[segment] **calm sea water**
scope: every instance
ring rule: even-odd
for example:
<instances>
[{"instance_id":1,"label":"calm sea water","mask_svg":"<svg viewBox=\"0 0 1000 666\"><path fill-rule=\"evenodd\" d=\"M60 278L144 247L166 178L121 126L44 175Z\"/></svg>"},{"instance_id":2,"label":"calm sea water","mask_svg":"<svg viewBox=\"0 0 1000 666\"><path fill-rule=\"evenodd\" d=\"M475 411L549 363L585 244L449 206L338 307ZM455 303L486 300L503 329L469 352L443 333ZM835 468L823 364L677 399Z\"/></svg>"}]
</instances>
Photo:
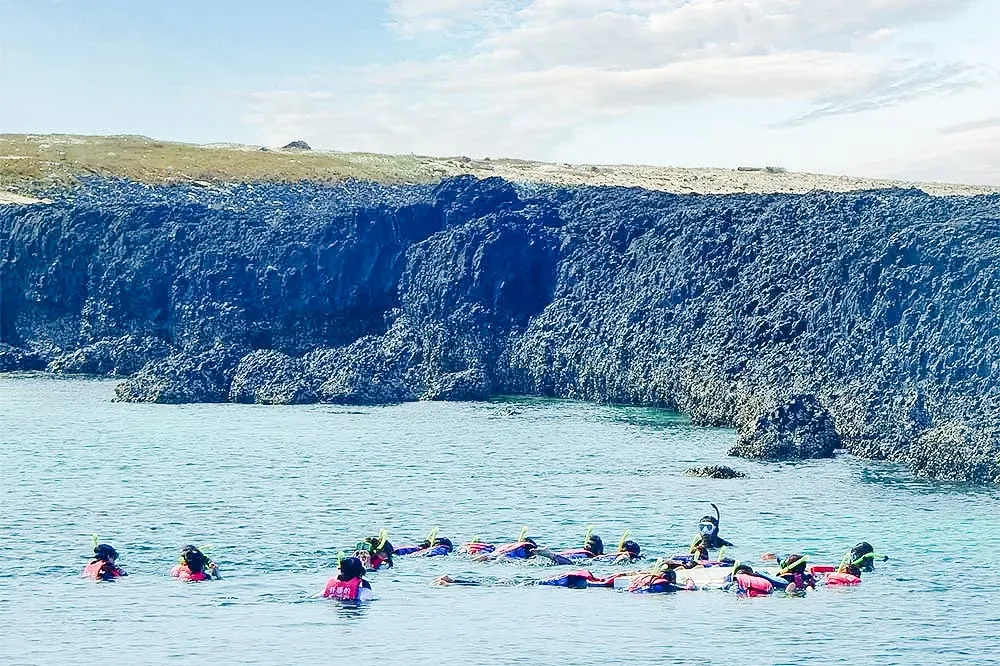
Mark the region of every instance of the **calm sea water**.
<instances>
[{"instance_id":1,"label":"calm sea water","mask_svg":"<svg viewBox=\"0 0 1000 666\"><path fill-rule=\"evenodd\" d=\"M1000 551L1000 493L996 490L915 480L902 468L847 458L791 464L761 464L725 458L733 431L692 427L683 418L658 410L539 400L459 404L419 403L379 408L131 405L110 403L114 383L107 381L0 375L0 628L0 664L66 665L111 659L120 664L325 664L342 662L472 664L486 660L513 663L857 664L990 662L1000 655L997 555ZM558 568L522 565L476 565L458 556L420 560L400 558L395 569L370 576L377 600L358 608L310 598L333 572L338 550L385 526L397 546L418 541L435 526L452 539L512 540L524 525L546 545L576 548L590 525L612 545L626 528L650 555L683 551L712 500L722 508L722 534L738 545L733 555L753 561L764 551L803 551L834 564L851 545L865 538L892 558L855 589L820 589L804 598L741 599L717 590L641 596L606 590L580 591L541 587L430 587L437 574L511 577L548 575ZM225 578L210 584L182 584L166 575L185 543L210 544ZM113 584L81 580L94 532L117 547L130 576ZM729 463L750 477L731 481L687 478L682 471L693 465Z\"/></svg>"}]
</instances>

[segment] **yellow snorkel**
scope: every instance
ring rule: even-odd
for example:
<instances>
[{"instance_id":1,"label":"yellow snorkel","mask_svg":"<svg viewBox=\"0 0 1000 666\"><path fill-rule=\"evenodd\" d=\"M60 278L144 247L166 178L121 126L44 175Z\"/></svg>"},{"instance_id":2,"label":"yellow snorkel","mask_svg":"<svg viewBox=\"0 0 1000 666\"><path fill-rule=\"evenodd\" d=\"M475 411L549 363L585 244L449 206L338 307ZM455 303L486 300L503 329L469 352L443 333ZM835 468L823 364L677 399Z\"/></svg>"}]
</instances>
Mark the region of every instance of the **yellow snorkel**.
<instances>
[{"instance_id":1,"label":"yellow snorkel","mask_svg":"<svg viewBox=\"0 0 1000 666\"><path fill-rule=\"evenodd\" d=\"M528 531L528 526L523 526L519 534L517 541L519 543L524 542L527 537Z\"/></svg>"},{"instance_id":2,"label":"yellow snorkel","mask_svg":"<svg viewBox=\"0 0 1000 666\"><path fill-rule=\"evenodd\" d=\"M621 538L618 545L618 553L624 552L624 547L626 542L631 534L630 529L626 529Z\"/></svg>"}]
</instances>

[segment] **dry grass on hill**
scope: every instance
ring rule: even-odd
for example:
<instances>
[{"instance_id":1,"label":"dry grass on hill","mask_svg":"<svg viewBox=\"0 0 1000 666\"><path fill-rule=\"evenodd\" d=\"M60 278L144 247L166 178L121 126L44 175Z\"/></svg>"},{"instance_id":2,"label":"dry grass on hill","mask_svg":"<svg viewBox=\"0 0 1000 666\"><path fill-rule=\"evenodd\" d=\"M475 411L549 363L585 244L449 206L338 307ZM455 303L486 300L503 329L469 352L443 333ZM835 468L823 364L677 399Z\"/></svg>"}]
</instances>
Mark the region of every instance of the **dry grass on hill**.
<instances>
[{"instance_id":1,"label":"dry grass on hill","mask_svg":"<svg viewBox=\"0 0 1000 666\"><path fill-rule=\"evenodd\" d=\"M540 182L557 184L635 186L678 193L788 192L799 193L817 189L839 191L888 187L917 187L930 193L968 195L1000 191L1000 188L890 181L759 170L703 169L617 165L595 166L544 163L510 159L476 160L465 157L439 158L431 157L271 149L237 145L198 145L158 141L140 136L0 135L0 202L74 182L79 176L94 175L121 177L148 183L205 181L211 183L246 181L293 182L297 181L334 182L348 178L368 179L389 183L431 183L452 175L469 174L480 177L499 176L518 182Z\"/></svg>"}]
</instances>

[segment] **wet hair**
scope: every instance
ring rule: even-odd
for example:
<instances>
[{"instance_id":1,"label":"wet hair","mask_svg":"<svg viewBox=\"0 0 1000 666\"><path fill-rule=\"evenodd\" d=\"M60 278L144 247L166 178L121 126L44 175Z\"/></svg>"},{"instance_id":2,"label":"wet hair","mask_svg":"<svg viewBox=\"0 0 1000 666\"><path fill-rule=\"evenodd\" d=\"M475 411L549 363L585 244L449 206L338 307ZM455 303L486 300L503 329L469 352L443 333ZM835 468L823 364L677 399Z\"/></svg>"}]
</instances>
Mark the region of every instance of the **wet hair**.
<instances>
[{"instance_id":1,"label":"wet hair","mask_svg":"<svg viewBox=\"0 0 1000 666\"><path fill-rule=\"evenodd\" d=\"M670 583L675 585L677 580L676 569L671 568L660 571L660 575Z\"/></svg>"},{"instance_id":2,"label":"wet hair","mask_svg":"<svg viewBox=\"0 0 1000 666\"><path fill-rule=\"evenodd\" d=\"M118 553L110 544L100 544L94 547L94 553L95 559L101 560L106 562L110 562L118 558Z\"/></svg>"},{"instance_id":3,"label":"wet hair","mask_svg":"<svg viewBox=\"0 0 1000 666\"><path fill-rule=\"evenodd\" d=\"M808 562L804 560L802 555L798 554L791 554L784 559L781 563L781 570L786 573L796 573L800 574L804 573ZM788 566L796 562L797 560L799 562L792 568L788 568Z\"/></svg>"},{"instance_id":4,"label":"wet hair","mask_svg":"<svg viewBox=\"0 0 1000 666\"><path fill-rule=\"evenodd\" d=\"M182 550L181 557L182 561L192 573L201 573L210 562L209 558L205 555L196 547L192 545L187 545Z\"/></svg>"},{"instance_id":5,"label":"wet hair","mask_svg":"<svg viewBox=\"0 0 1000 666\"><path fill-rule=\"evenodd\" d=\"M741 564L736 566L734 570L734 575L739 574L744 574L753 575L754 573L752 567L746 564Z\"/></svg>"},{"instance_id":6,"label":"wet hair","mask_svg":"<svg viewBox=\"0 0 1000 666\"><path fill-rule=\"evenodd\" d=\"M638 543L632 540L627 540L622 545L622 551L629 553L633 557L637 557L641 554L641 549Z\"/></svg>"},{"instance_id":7,"label":"wet hair","mask_svg":"<svg viewBox=\"0 0 1000 666\"><path fill-rule=\"evenodd\" d=\"M349 557L341 560L339 564L340 573L337 578L341 581L348 581L357 578L362 578L365 572L365 567L359 558L353 557Z\"/></svg>"},{"instance_id":8,"label":"wet hair","mask_svg":"<svg viewBox=\"0 0 1000 666\"><path fill-rule=\"evenodd\" d=\"M442 546L446 548L450 554L454 549L453 541L447 538L441 537L434 540L433 547Z\"/></svg>"},{"instance_id":9,"label":"wet hair","mask_svg":"<svg viewBox=\"0 0 1000 666\"><path fill-rule=\"evenodd\" d=\"M852 564L847 564L849 565L845 566L843 572L856 576L860 578L862 572L860 568L856 565Z\"/></svg>"},{"instance_id":10,"label":"wet hair","mask_svg":"<svg viewBox=\"0 0 1000 666\"><path fill-rule=\"evenodd\" d=\"M717 531L719 526L719 522L717 518L713 516L706 515L700 519L699 524L707 522L713 524Z\"/></svg>"},{"instance_id":11,"label":"wet hair","mask_svg":"<svg viewBox=\"0 0 1000 666\"><path fill-rule=\"evenodd\" d=\"M586 550L594 555L599 556L604 554L604 545L602 539L597 535L590 535L587 539L585 545Z\"/></svg>"}]
</instances>

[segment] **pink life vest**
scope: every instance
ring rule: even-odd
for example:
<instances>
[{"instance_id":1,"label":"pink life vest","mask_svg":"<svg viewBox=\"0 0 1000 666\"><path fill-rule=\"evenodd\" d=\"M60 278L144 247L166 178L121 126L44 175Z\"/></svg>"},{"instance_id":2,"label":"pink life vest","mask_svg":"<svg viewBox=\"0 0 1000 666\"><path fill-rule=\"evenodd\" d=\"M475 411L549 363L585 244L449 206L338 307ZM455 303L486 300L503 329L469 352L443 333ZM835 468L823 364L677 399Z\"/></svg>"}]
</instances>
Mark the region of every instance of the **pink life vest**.
<instances>
[{"instance_id":1,"label":"pink life vest","mask_svg":"<svg viewBox=\"0 0 1000 666\"><path fill-rule=\"evenodd\" d=\"M861 578L852 574L844 572L832 572L826 574L825 580L828 585L855 585L860 584Z\"/></svg>"},{"instance_id":2,"label":"pink life vest","mask_svg":"<svg viewBox=\"0 0 1000 666\"><path fill-rule=\"evenodd\" d=\"M734 576L740 589L746 593L749 597L765 596L773 592L774 587L771 582L761 577L741 573Z\"/></svg>"},{"instance_id":3,"label":"pink life vest","mask_svg":"<svg viewBox=\"0 0 1000 666\"><path fill-rule=\"evenodd\" d=\"M97 580L101 580L105 578L104 573L109 571L113 578L121 577L125 574L120 568L105 561L99 559L91 562L86 566L83 572L83 577L89 578Z\"/></svg>"},{"instance_id":4,"label":"pink life vest","mask_svg":"<svg viewBox=\"0 0 1000 666\"><path fill-rule=\"evenodd\" d=\"M329 580L323 593L323 597L347 601L359 601L362 587L362 578L358 577L347 581L342 581L335 577Z\"/></svg>"},{"instance_id":5,"label":"pink life vest","mask_svg":"<svg viewBox=\"0 0 1000 666\"><path fill-rule=\"evenodd\" d=\"M197 582L209 580L210 576L203 572L193 573L187 565L179 564L173 567L170 572L170 575L184 581L188 581Z\"/></svg>"}]
</instances>

